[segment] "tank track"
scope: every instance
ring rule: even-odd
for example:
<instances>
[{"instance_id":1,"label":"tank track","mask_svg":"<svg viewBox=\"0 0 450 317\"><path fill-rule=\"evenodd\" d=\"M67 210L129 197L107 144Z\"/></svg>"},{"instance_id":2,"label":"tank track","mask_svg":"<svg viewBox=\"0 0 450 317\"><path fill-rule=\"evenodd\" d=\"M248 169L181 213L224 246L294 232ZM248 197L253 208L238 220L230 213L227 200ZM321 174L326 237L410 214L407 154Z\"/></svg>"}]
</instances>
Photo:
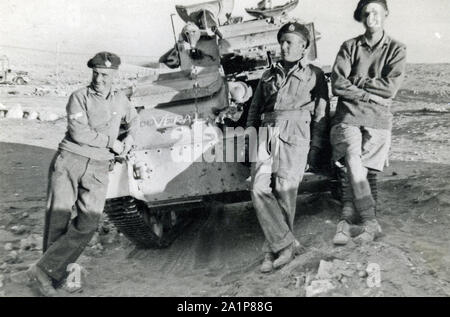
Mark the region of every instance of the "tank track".
<instances>
[{"instance_id":1,"label":"tank track","mask_svg":"<svg viewBox=\"0 0 450 317\"><path fill-rule=\"evenodd\" d=\"M148 216L149 210L145 203L128 196L114 199L107 200L105 204L105 213L107 214L108 218L116 227L123 234L139 248L164 248L169 246L176 238L187 223L185 222L169 228L165 228L161 238L153 232L152 228L148 223Z\"/></svg>"}]
</instances>

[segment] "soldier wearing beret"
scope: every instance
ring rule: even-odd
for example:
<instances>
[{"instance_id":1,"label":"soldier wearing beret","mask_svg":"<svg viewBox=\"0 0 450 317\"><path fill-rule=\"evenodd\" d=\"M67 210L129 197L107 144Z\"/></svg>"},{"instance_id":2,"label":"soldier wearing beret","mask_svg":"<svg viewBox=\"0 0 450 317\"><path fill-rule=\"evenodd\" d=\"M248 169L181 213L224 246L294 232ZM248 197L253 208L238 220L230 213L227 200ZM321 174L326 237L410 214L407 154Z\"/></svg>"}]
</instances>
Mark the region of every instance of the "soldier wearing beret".
<instances>
[{"instance_id":1,"label":"soldier wearing beret","mask_svg":"<svg viewBox=\"0 0 450 317\"><path fill-rule=\"evenodd\" d=\"M267 142L259 141L257 152L257 160L252 166L252 177L251 196L257 216L266 240L263 247L265 255L260 272L267 273L286 265L293 259L300 246L294 235L294 220L298 187L303 177L309 156L309 161L314 162L318 152L323 146L326 139L326 108L328 104L328 90L324 74L321 69L308 63L305 56L311 41L310 33L306 27L298 23L288 23L279 30L277 38L281 48L282 61L274 65L262 75L249 109L247 127L261 127L267 134Z\"/></svg>"},{"instance_id":2,"label":"soldier wearing beret","mask_svg":"<svg viewBox=\"0 0 450 317\"><path fill-rule=\"evenodd\" d=\"M133 145L138 119L136 111L122 92L113 89L112 84L121 60L116 54L101 51L86 63L92 70L92 80L89 86L80 89L72 93L66 106L68 125L67 131L50 166L47 207L45 220L43 254L40 260L28 270L28 276L42 295L51 296L56 294L55 287L61 284L65 277L68 265L75 262L91 239L97 228L103 211L108 183L109 164L115 155L126 155ZM122 141L118 140L120 124L123 120L127 126L127 135ZM71 216L73 209L76 213L76 218Z\"/></svg>"},{"instance_id":3,"label":"soldier wearing beret","mask_svg":"<svg viewBox=\"0 0 450 317\"><path fill-rule=\"evenodd\" d=\"M334 95L338 96L338 103L330 134L333 151L333 158L344 172L343 183L343 207L342 214L333 242L337 245L346 245L350 238L350 225L355 224L358 220L362 221L362 233L356 238L360 243L372 241L382 232L376 219L375 182L368 182L368 174L381 172L387 162L391 139L392 117L390 110L391 102L400 87L404 76L406 59L406 46L385 34L384 24L389 12L386 0L360 0L354 13L354 19L362 23L365 29L364 34L343 43L337 56L332 71L332 87Z\"/></svg>"}]
</instances>

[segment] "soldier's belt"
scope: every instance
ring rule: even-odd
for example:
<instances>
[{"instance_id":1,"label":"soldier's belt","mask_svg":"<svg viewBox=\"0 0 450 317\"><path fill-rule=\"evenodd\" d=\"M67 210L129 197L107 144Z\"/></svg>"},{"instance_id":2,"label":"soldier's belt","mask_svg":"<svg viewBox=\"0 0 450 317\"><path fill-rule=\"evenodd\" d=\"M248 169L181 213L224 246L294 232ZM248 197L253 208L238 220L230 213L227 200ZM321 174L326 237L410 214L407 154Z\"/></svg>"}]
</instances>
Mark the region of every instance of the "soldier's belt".
<instances>
[{"instance_id":1,"label":"soldier's belt","mask_svg":"<svg viewBox=\"0 0 450 317\"><path fill-rule=\"evenodd\" d=\"M309 120L311 119L311 115L310 111L306 110L277 110L279 111L275 111L264 113L261 116L261 121L277 120Z\"/></svg>"}]
</instances>

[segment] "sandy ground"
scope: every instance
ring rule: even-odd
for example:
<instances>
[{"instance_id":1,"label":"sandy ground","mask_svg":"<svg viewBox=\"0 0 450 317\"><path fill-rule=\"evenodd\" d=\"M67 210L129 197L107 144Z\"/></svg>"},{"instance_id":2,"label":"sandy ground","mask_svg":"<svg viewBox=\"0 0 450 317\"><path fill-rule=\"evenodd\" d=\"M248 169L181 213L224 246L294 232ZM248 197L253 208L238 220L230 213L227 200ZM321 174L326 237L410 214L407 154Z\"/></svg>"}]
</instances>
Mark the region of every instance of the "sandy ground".
<instances>
[{"instance_id":1,"label":"sandy ground","mask_svg":"<svg viewBox=\"0 0 450 317\"><path fill-rule=\"evenodd\" d=\"M170 248L162 250L138 250L125 238L114 231L97 236L78 261L88 272L82 293L70 294L61 291L60 296L307 296L306 288L318 281L327 280L333 286L319 294L331 296L450 296L450 167L448 163L450 131L450 65L436 65L409 65L407 80L393 108L395 114L391 158L391 165L380 178L379 220L385 233L376 241L363 247L351 242L347 247L334 247L331 242L338 219L340 205L327 193L299 196L295 235L307 250L282 270L267 275L258 272L262 257L260 248L264 239L250 203L229 205L199 214L194 224L187 228ZM66 122L63 118L53 122L0 119L0 296L36 296L27 286L24 272L40 255L40 242L43 225L48 166L58 144L65 132ZM23 87L0 87L0 102L7 106L19 103L25 108L50 110L63 115L68 92L80 86L79 77L72 78L69 68L60 77L73 79L66 80L60 94L52 92L41 96L32 93L44 82L45 72L40 68L32 74L41 74L35 82ZM381 283L378 288L371 286L364 271L371 262L381 268ZM334 266L327 273L322 270L327 264Z\"/></svg>"}]
</instances>

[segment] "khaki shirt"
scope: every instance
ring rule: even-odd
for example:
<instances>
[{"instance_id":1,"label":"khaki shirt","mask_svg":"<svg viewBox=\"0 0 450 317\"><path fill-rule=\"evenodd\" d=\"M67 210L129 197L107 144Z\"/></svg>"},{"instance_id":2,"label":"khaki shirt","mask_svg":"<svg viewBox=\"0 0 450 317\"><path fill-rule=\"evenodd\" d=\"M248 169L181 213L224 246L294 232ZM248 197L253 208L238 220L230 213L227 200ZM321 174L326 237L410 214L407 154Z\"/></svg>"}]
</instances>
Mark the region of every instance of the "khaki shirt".
<instances>
[{"instance_id":1,"label":"khaki shirt","mask_svg":"<svg viewBox=\"0 0 450 317\"><path fill-rule=\"evenodd\" d=\"M68 127L65 137L60 144L59 148L87 157L97 160L107 160L112 159L115 155L109 150L113 147L114 141L118 138L121 122L125 123L127 128L127 134L134 137L139 124L139 119L136 110L131 105L128 99L123 92L116 90L112 90L106 98L88 86L75 91L70 97L66 109L67 113Z\"/></svg>"},{"instance_id":2,"label":"khaki shirt","mask_svg":"<svg viewBox=\"0 0 450 317\"><path fill-rule=\"evenodd\" d=\"M326 115L329 100L327 83L323 71L319 68L313 65L304 63L302 59L301 61L286 73L286 71L280 63L275 64L263 74L254 95L249 111L247 122L247 127L258 127L261 122L261 114L268 113L297 110L304 112L309 118L309 123L312 118L312 128L311 147L322 148L327 139L326 131L328 126Z\"/></svg>"}]
</instances>

